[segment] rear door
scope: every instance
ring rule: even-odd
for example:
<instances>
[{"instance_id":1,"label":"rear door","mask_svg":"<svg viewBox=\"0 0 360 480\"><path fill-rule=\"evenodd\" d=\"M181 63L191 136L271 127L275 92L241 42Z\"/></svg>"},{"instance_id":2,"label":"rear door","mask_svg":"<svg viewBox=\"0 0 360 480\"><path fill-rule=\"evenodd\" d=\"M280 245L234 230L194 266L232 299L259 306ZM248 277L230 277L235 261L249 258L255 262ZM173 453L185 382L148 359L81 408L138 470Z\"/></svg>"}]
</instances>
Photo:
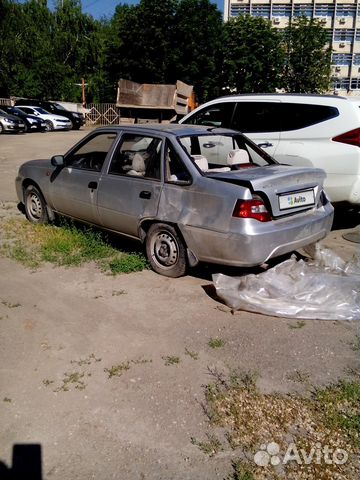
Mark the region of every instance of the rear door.
<instances>
[{"instance_id":1,"label":"rear door","mask_svg":"<svg viewBox=\"0 0 360 480\"><path fill-rule=\"evenodd\" d=\"M162 161L163 141L161 137L132 133L124 133L113 155L107 172L102 176L98 191L97 201L98 209L102 225L107 228L128 235L137 237L139 224L143 218L156 218L162 186Z\"/></svg>"}]
</instances>

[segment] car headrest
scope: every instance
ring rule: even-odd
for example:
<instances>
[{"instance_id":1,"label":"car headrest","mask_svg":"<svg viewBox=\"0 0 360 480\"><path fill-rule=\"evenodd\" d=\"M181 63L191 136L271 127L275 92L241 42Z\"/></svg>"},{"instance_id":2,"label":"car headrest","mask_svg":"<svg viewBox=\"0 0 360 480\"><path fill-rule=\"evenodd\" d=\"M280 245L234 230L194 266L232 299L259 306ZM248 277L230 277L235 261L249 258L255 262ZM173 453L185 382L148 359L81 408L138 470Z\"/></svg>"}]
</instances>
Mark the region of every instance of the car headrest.
<instances>
[{"instance_id":1,"label":"car headrest","mask_svg":"<svg viewBox=\"0 0 360 480\"><path fill-rule=\"evenodd\" d=\"M137 153L136 152L132 160L132 169L137 172L145 172L145 168L146 169L144 160L141 154Z\"/></svg>"},{"instance_id":2,"label":"car headrest","mask_svg":"<svg viewBox=\"0 0 360 480\"><path fill-rule=\"evenodd\" d=\"M202 155L192 155L194 162L198 167L201 171L206 172L208 169L208 162L206 158Z\"/></svg>"},{"instance_id":3,"label":"car headrest","mask_svg":"<svg viewBox=\"0 0 360 480\"><path fill-rule=\"evenodd\" d=\"M227 157L227 165L234 165L238 164L249 163L249 155L247 151L243 149L233 149L235 150L230 150Z\"/></svg>"}]
</instances>

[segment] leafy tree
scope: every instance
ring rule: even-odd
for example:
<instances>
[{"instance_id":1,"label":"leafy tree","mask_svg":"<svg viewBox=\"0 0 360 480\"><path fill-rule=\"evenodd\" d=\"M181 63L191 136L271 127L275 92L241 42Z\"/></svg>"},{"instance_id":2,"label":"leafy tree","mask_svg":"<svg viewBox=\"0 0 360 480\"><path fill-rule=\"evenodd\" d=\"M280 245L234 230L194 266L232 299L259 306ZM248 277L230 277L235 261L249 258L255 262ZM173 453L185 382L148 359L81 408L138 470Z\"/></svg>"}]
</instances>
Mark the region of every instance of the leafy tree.
<instances>
[{"instance_id":1,"label":"leafy tree","mask_svg":"<svg viewBox=\"0 0 360 480\"><path fill-rule=\"evenodd\" d=\"M223 31L222 13L208 0L179 0L175 17L175 24L171 39L172 54L168 66L167 78L173 82L178 79L194 86L199 103L220 95L221 54Z\"/></svg>"},{"instance_id":2,"label":"leafy tree","mask_svg":"<svg viewBox=\"0 0 360 480\"><path fill-rule=\"evenodd\" d=\"M81 90L78 85L83 77L87 79L92 76L96 77L101 47L101 39L99 33L100 28L100 23L95 21L91 16L82 13L81 0L58 0L54 14L55 24L53 41L57 59L57 63L63 73L62 78L58 87L58 97L72 101L80 100L81 96Z\"/></svg>"},{"instance_id":3,"label":"leafy tree","mask_svg":"<svg viewBox=\"0 0 360 480\"><path fill-rule=\"evenodd\" d=\"M171 33L174 23L176 0L164 0L160 2L156 0L141 0L140 4L135 6L119 5L111 22L108 36L106 53L111 81L115 84L121 77L142 83L166 83L166 75L168 59L171 55L171 47L170 43Z\"/></svg>"},{"instance_id":4,"label":"leafy tree","mask_svg":"<svg viewBox=\"0 0 360 480\"><path fill-rule=\"evenodd\" d=\"M326 47L327 41L327 33L318 20L304 17L299 17L292 21L290 25L285 29L283 42L286 58L283 79L283 86L288 92L295 93L321 93L325 91L329 88L331 77L331 47Z\"/></svg>"},{"instance_id":5,"label":"leafy tree","mask_svg":"<svg viewBox=\"0 0 360 480\"><path fill-rule=\"evenodd\" d=\"M279 48L279 33L276 29L272 27L269 21L259 17L253 17L248 15L237 17L229 20L224 27L223 56L223 84L225 91L233 93L264 92L270 92L275 90L279 85L279 76L283 62L283 54L281 48Z\"/></svg>"}]
</instances>

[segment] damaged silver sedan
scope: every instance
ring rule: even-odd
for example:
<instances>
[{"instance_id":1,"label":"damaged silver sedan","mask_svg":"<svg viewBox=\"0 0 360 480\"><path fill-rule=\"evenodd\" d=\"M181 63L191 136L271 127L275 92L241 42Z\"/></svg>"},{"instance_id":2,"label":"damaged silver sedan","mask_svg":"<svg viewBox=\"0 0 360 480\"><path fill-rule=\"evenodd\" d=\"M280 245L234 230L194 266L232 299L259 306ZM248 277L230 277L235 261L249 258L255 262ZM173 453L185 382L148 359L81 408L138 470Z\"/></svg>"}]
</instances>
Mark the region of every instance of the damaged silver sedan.
<instances>
[{"instance_id":1,"label":"damaged silver sedan","mask_svg":"<svg viewBox=\"0 0 360 480\"><path fill-rule=\"evenodd\" d=\"M24 206L27 218L33 223L46 223L55 219L57 213L142 241L145 245L148 259L155 272L171 277L183 276L188 266L195 266L199 261L236 266L254 266L322 239L332 229L333 209L323 189L324 172L318 169L280 165L246 137L238 132L214 127L164 124L103 127L91 132L64 155L57 155L48 160L34 160L25 163L20 167L16 182L18 198ZM230 149L224 154L224 144Z\"/></svg>"}]
</instances>

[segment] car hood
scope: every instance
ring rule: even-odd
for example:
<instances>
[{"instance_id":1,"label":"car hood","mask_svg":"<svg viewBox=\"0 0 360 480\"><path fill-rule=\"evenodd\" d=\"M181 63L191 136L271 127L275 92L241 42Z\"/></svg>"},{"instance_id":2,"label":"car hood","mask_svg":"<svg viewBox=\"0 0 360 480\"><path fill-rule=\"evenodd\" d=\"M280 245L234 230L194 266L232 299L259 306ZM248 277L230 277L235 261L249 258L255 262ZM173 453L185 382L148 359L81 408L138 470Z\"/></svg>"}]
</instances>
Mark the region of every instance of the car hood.
<instances>
[{"instance_id":1,"label":"car hood","mask_svg":"<svg viewBox=\"0 0 360 480\"><path fill-rule=\"evenodd\" d=\"M231 183L247 187L254 193L266 198L271 206L273 216L280 216L285 214L308 209L309 205L304 205L286 210L280 207L279 197L287 194L305 191L309 190L314 192L314 205L319 202L321 193L323 188L323 183L326 177L325 172L321 169L305 167L294 167L282 165L271 165L264 167L260 167L248 168L236 171L216 173L214 174L208 173L206 176L217 180Z\"/></svg>"},{"instance_id":2,"label":"car hood","mask_svg":"<svg viewBox=\"0 0 360 480\"><path fill-rule=\"evenodd\" d=\"M17 122L23 122L21 121L23 120L18 117L12 114L5 114L7 115L0 114L1 117L6 118L13 120Z\"/></svg>"}]
</instances>

